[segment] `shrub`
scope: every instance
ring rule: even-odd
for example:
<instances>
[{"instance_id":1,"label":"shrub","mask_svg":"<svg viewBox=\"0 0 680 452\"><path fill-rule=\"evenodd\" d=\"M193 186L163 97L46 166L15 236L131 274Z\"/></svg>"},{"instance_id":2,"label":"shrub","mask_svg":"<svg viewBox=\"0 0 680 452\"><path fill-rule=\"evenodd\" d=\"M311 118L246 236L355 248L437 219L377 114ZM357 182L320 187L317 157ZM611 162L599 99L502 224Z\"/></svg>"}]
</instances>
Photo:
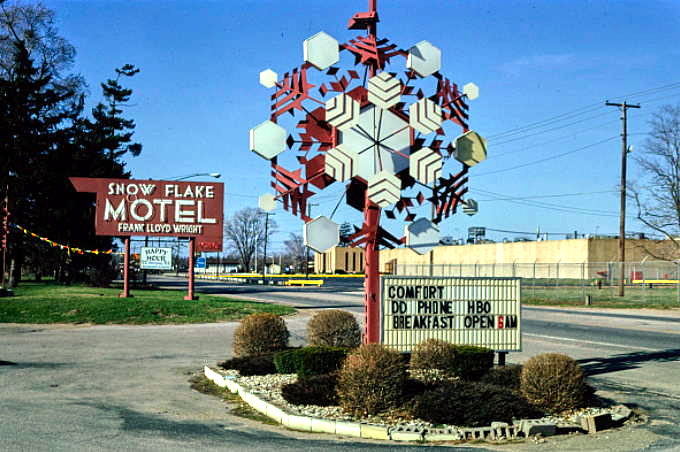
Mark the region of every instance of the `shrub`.
<instances>
[{"instance_id":1,"label":"shrub","mask_svg":"<svg viewBox=\"0 0 680 452\"><path fill-rule=\"evenodd\" d=\"M493 367L494 351L484 347L461 345L456 345L455 348L456 349L453 373L457 376L464 380L477 380L489 371Z\"/></svg>"},{"instance_id":2,"label":"shrub","mask_svg":"<svg viewBox=\"0 0 680 452\"><path fill-rule=\"evenodd\" d=\"M253 314L244 318L234 332L234 355L241 356L255 355L278 351L286 348L289 336L288 330L284 321L281 317L274 314L267 313Z\"/></svg>"},{"instance_id":3,"label":"shrub","mask_svg":"<svg viewBox=\"0 0 680 452\"><path fill-rule=\"evenodd\" d=\"M522 369L520 383L520 390L523 396L532 404L551 413L583 407L589 394L589 390L580 367L574 360L566 355L549 353L535 356L528 360Z\"/></svg>"},{"instance_id":4,"label":"shrub","mask_svg":"<svg viewBox=\"0 0 680 452\"><path fill-rule=\"evenodd\" d=\"M307 337L309 345L322 345L336 347L344 347L351 348L358 347L361 342L361 332L358 324L353 314L340 310L334 309L332 310L324 310L315 314L309 322L307 328Z\"/></svg>"},{"instance_id":5,"label":"shrub","mask_svg":"<svg viewBox=\"0 0 680 452\"><path fill-rule=\"evenodd\" d=\"M519 391L520 387L520 377L522 369L522 365L507 365L505 366L501 366L490 369L486 374L481 377L480 382L482 383L495 385L510 389L514 391Z\"/></svg>"},{"instance_id":6,"label":"shrub","mask_svg":"<svg viewBox=\"0 0 680 452\"><path fill-rule=\"evenodd\" d=\"M466 380L473 380L478 379L490 370L493 365L494 352L490 349L483 347L451 344L437 339L429 339L417 345L414 349L411 361L411 369L438 369Z\"/></svg>"},{"instance_id":7,"label":"shrub","mask_svg":"<svg viewBox=\"0 0 680 452\"><path fill-rule=\"evenodd\" d=\"M326 406L337 405L338 401L337 390L337 376L333 374L327 375L317 375L302 379L295 383L287 384L282 387L282 395L285 400L292 404L299 405L313 405Z\"/></svg>"},{"instance_id":8,"label":"shrub","mask_svg":"<svg viewBox=\"0 0 680 452\"><path fill-rule=\"evenodd\" d=\"M472 427L486 426L495 421L511 423L513 418L535 417L542 415L516 392L498 386L466 381L456 381L443 384L414 398L410 406L412 415L425 421L437 424L449 424Z\"/></svg>"},{"instance_id":9,"label":"shrub","mask_svg":"<svg viewBox=\"0 0 680 452\"><path fill-rule=\"evenodd\" d=\"M376 414L387 409L398 406L401 401L406 380L406 367L399 353L388 349L379 344L366 344L356 349L348 355L339 373L338 388L338 393L340 405L345 411L359 416Z\"/></svg>"},{"instance_id":10,"label":"shrub","mask_svg":"<svg viewBox=\"0 0 680 452\"><path fill-rule=\"evenodd\" d=\"M266 375L276 373L276 368L273 361L274 356L272 353L241 357L235 357L218 364L221 367L225 369L234 369L239 371L240 375L244 376L261 375Z\"/></svg>"},{"instance_id":11,"label":"shrub","mask_svg":"<svg viewBox=\"0 0 680 452\"><path fill-rule=\"evenodd\" d=\"M341 366L347 354L347 349L339 347L313 346L294 349L279 352L274 355L274 362L276 369L279 373L295 373L300 377L325 374L336 372Z\"/></svg>"},{"instance_id":12,"label":"shrub","mask_svg":"<svg viewBox=\"0 0 680 452\"><path fill-rule=\"evenodd\" d=\"M455 354L455 348L453 344L437 339L428 339L414 346L410 362L411 369L437 369L446 371L450 371L454 368Z\"/></svg>"}]
</instances>

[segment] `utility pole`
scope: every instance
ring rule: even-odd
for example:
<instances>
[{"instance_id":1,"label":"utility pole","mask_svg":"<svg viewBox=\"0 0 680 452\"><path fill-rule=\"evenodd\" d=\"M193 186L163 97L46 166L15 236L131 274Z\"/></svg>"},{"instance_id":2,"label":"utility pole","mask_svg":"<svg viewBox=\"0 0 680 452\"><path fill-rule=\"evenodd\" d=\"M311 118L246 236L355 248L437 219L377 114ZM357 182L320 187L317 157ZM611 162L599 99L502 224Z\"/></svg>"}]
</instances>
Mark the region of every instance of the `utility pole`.
<instances>
[{"instance_id":1,"label":"utility pole","mask_svg":"<svg viewBox=\"0 0 680 452\"><path fill-rule=\"evenodd\" d=\"M621 170L620 193L620 216L619 239L619 249L620 271L619 292L617 296L624 297L625 270L625 226L626 204L626 192L627 160L628 147L627 142L627 108L640 108L639 104L633 105L625 102L621 103L613 103L606 100L605 105L619 108L622 113L621 119L622 121L622 131L621 135L622 139Z\"/></svg>"}]
</instances>

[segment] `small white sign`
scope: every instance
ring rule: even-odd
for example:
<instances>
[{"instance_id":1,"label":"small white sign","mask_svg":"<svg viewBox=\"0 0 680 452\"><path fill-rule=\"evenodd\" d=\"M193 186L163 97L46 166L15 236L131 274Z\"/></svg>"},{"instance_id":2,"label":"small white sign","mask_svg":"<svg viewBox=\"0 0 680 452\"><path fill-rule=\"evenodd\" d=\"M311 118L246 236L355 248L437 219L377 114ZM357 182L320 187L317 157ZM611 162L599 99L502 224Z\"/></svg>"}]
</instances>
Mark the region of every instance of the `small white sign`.
<instances>
[{"instance_id":1,"label":"small white sign","mask_svg":"<svg viewBox=\"0 0 680 452\"><path fill-rule=\"evenodd\" d=\"M172 270L172 248L150 247L142 247L140 255L140 268L147 270Z\"/></svg>"},{"instance_id":2,"label":"small white sign","mask_svg":"<svg viewBox=\"0 0 680 452\"><path fill-rule=\"evenodd\" d=\"M498 351L521 351L521 325L520 278L475 278L382 276L382 343L401 352L410 352L417 344L431 337L455 344L483 346Z\"/></svg>"}]
</instances>

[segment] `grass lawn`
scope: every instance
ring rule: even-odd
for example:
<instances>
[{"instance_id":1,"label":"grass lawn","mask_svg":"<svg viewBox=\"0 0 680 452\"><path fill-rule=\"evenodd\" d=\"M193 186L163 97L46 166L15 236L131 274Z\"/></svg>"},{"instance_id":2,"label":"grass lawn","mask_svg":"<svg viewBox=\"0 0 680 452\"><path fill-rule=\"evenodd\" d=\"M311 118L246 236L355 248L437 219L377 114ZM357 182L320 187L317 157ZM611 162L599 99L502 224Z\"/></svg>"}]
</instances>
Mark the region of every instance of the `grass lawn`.
<instances>
[{"instance_id":1,"label":"grass lawn","mask_svg":"<svg viewBox=\"0 0 680 452\"><path fill-rule=\"evenodd\" d=\"M265 312L283 315L295 312L293 308L274 304L244 301L209 295L199 294L199 301L183 301L186 291L168 290L133 290L133 298L124 299L118 297L120 289L97 288L82 286L64 286L48 282L35 283L23 282L15 291L15 297L0 298L0 323L81 323L104 324L176 324L227 321L239 319L250 314Z\"/></svg>"},{"instance_id":2,"label":"grass lawn","mask_svg":"<svg viewBox=\"0 0 680 452\"><path fill-rule=\"evenodd\" d=\"M585 295L591 295L591 307L608 308L621 308L680 309L680 303L678 297L678 287L654 287L653 289L640 287L625 287L625 297L618 297L618 287L606 287L599 289L588 287L583 288L562 286L554 287L542 287L522 286L522 303L529 305L558 306L584 306Z\"/></svg>"}]
</instances>

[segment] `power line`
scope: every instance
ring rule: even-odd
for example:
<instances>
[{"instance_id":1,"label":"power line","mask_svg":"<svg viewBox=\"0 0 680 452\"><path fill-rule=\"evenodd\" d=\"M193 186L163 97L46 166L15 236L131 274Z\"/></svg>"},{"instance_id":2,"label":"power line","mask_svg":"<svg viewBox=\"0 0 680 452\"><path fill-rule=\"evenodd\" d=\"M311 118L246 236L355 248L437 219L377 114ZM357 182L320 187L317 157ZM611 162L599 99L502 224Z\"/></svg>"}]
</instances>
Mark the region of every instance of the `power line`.
<instances>
[{"instance_id":1,"label":"power line","mask_svg":"<svg viewBox=\"0 0 680 452\"><path fill-rule=\"evenodd\" d=\"M497 139L502 137L507 138L510 136L519 134L528 131L538 129L595 111L604 107L601 103L597 102L563 113L538 121L527 124L522 126L518 126L486 137L490 140ZM644 97L662 92L676 89L680 89L680 82L674 82L672 83L648 89L617 96L609 96L610 99L635 98ZM674 96L665 96L654 100L657 100Z\"/></svg>"},{"instance_id":2,"label":"power line","mask_svg":"<svg viewBox=\"0 0 680 452\"><path fill-rule=\"evenodd\" d=\"M585 146L548 157L541 159L510 167L493 171L482 173L476 173L475 177L485 176L498 173L510 171L521 168L525 167L530 166L552 160L590 148L610 141L614 139L618 138L618 136L614 136Z\"/></svg>"},{"instance_id":3,"label":"power line","mask_svg":"<svg viewBox=\"0 0 680 452\"><path fill-rule=\"evenodd\" d=\"M490 156L487 157L487 159L496 158L507 155L542 146L564 140L564 139L573 138L576 134L592 130L599 129L606 125L612 124L618 120L612 120L587 128L583 129L579 129L577 133L572 133L558 137L554 139L543 142L511 149L507 151L499 153L494 153Z\"/></svg>"},{"instance_id":4,"label":"power line","mask_svg":"<svg viewBox=\"0 0 680 452\"><path fill-rule=\"evenodd\" d=\"M544 198L552 198L565 197L582 196L595 194L612 193L618 192L615 190L603 190L601 191L583 192L546 195L519 197L497 198L484 201L501 201L524 200L530 200ZM478 191L483 194L484 190L477 189L475 188L471 188L470 191ZM491 193L490 191L485 193Z\"/></svg>"},{"instance_id":5,"label":"power line","mask_svg":"<svg viewBox=\"0 0 680 452\"><path fill-rule=\"evenodd\" d=\"M608 113L602 113L597 115L586 117L573 122L562 125L545 130L522 136L509 139L502 141L498 143L492 140L488 140L495 145L502 145L522 140L539 135L563 129L571 126L577 124L590 121L592 120L606 115Z\"/></svg>"},{"instance_id":6,"label":"power line","mask_svg":"<svg viewBox=\"0 0 680 452\"><path fill-rule=\"evenodd\" d=\"M503 200L507 202L538 208L544 209L584 215L606 217L618 217L617 212L611 212L591 209L587 209L541 202L517 199L512 200L508 199L493 199L496 200ZM505 196L505 195L485 190L476 189L478 192L492 196Z\"/></svg>"}]
</instances>

